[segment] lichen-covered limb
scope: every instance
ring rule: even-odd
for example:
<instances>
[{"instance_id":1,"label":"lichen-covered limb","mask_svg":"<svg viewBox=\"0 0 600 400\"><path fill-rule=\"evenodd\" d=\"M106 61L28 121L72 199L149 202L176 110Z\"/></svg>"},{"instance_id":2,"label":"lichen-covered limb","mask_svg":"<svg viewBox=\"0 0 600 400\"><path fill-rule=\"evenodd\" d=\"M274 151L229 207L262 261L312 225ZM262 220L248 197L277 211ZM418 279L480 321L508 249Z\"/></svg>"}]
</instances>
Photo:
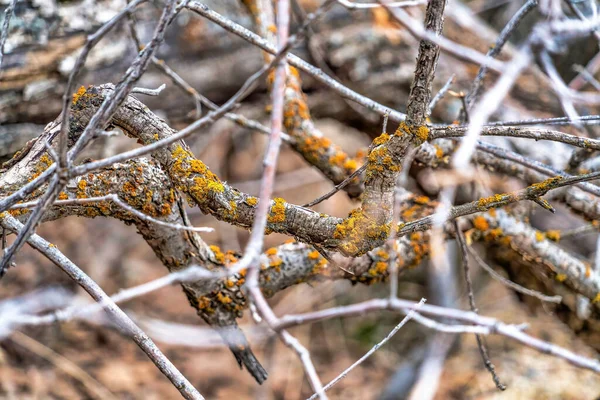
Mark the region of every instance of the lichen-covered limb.
<instances>
[{"instance_id":1,"label":"lichen-covered limb","mask_svg":"<svg viewBox=\"0 0 600 400\"><path fill-rule=\"evenodd\" d=\"M152 217L171 224L187 225L185 213L169 178L156 163L147 159L141 158L109 167L100 171L71 179L59 196L59 200L82 199L113 194L132 207ZM128 224L134 224L161 262L173 273L192 265L201 265L210 270L222 270L222 263L216 253L195 233L153 223L139 218L112 202L102 201L94 203L54 206L45 214L45 220L52 220L72 215L87 217L105 216L118 219ZM259 382L265 381L266 373L253 354L243 334L237 326L236 320L241 311L233 312L227 303L219 307L212 307L209 312L201 307L203 296L219 286L217 282L212 281L184 282L183 288L191 304L208 324L218 329L240 363L244 365ZM23 183L33 178L54 163L42 144L47 141L52 144L58 130L57 124L50 124L23 157L0 176L0 194L5 195ZM16 209L9 212L16 217L25 218L27 213L26 209ZM44 193L45 186L41 186L27 200L36 199ZM236 290L229 289L230 296L244 299L237 284Z\"/></svg>"},{"instance_id":2,"label":"lichen-covered limb","mask_svg":"<svg viewBox=\"0 0 600 400\"><path fill-rule=\"evenodd\" d=\"M492 172L519 178L528 184L533 184L541 182L555 175L545 174L511 160L499 157L481 150L475 150L473 162L486 168ZM600 198L586 192L575 186L569 186L554 190L548 194L548 198L557 201L562 201L574 212L592 220L600 218ZM436 167L440 165L447 165L450 156L456 148L456 142L449 139L436 139L433 144L426 142L418 149L415 158L420 162L431 167ZM591 170L586 169L579 172L586 173Z\"/></svg>"},{"instance_id":3,"label":"lichen-covered limb","mask_svg":"<svg viewBox=\"0 0 600 400\"><path fill-rule=\"evenodd\" d=\"M309 163L317 168L336 185L342 182L360 166L358 160L350 156L338 146L325 137L322 132L315 127L310 114L305 95L302 89L302 81L298 71L295 67L287 66L286 83L284 94L284 117L283 124L288 134L295 139L290 146L296 151ZM249 10L253 14L259 34L271 43L275 43L275 24L273 10L270 3L257 0L249 0L244 2ZM363 191L361 179L358 177L343 188L352 197L358 197ZM269 53L263 52L265 60L269 62L272 57ZM270 90L272 86L272 74L267 81Z\"/></svg>"},{"instance_id":4,"label":"lichen-covered limb","mask_svg":"<svg viewBox=\"0 0 600 400\"><path fill-rule=\"evenodd\" d=\"M585 149L600 150L600 140L573 135L566 133L552 130L528 127L515 127L507 126L493 127L482 127L481 136L494 136L507 137L524 138L536 140L544 140L560 142ZM432 128L430 135L430 139L447 138L456 138L465 136L468 127L456 126L448 126L441 128Z\"/></svg>"},{"instance_id":5,"label":"lichen-covered limb","mask_svg":"<svg viewBox=\"0 0 600 400\"><path fill-rule=\"evenodd\" d=\"M389 232L393 202L393 188L409 143L425 138L428 131L426 127L412 128L402 124L394 136L384 134L374 142L375 146L369 153L362 207L353 211L345 220L320 214L308 209L290 204L281 199L273 199L267 226L268 230L287 234L309 244L317 244L327 249L338 250L347 255L360 255L383 244ZM224 221L246 228L252 226L257 199L240 192L220 180L199 160L195 158L181 141L153 152L153 156L167 173L176 188L187 195L202 211ZM144 144L149 144L176 133L167 124L136 99L129 97L115 114L111 123L121 128L128 134ZM81 90L80 95L75 98L71 131L75 137L95 109L112 89L111 84Z\"/></svg>"},{"instance_id":6,"label":"lichen-covered limb","mask_svg":"<svg viewBox=\"0 0 600 400\"><path fill-rule=\"evenodd\" d=\"M532 268L536 269L536 275L562 283L576 293L588 298L596 307L600 307L600 274L592 269L590 265L564 250L547 238L552 236L536 230L528 224L513 217L505 209L499 209L492 212L479 215L473 221L475 227L485 239L508 247L532 262Z\"/></svg>"},{"instance_id":7,"label":"lichen-covered limb","mask_svg":"<svg viewBox=\"0 0 600 400\"><path fill-rule=\"evenodd\" d=\"M101 171L72 179L60 195L60 200L87 199L108 194L115 194L126 203L152 217L171 223L182 223L183 213L177 200L177 196L168 177L156 163L147 159L141 158L120 164L116 164ZM262 290L269 296L298 283L323 279L348 279L353 282L372 283L386 279L389 273L390 251L384 247L373 250L362 256L351 259L342 269L330 264L311 246L300 243L294 243L267 250L260 258L261 265L260 282ZM104 216L118 219L128 224L134 224L160 260L172 271L178 271L194 264L199 264L210 270L217 271L237 263L238 255L231 252L222 252L218 247L206 245L195 233L172 229L140 219L115 204L104 202L53 206L46 214L46 221L73 215L88 217ZM213 327L228 328L220 332L237 345L235 351L240 352L239 343L246 343L240 332L236 331L235 319L240 317L247 304L246 296L241 290L247 272L243 270L239 273L218 281L185 282L183 286L190 302L202 317ZM417 266L428 255L429 249L425 233L416 233L396 241L396 250L401 256L397 261L402 270ZM45 152L29 152L0 177L11 177L14 171L20 171L25 181L40 173L40 165L46 169L51 161ZM409 217L423 216L432 212L431 202L427 198L411 196L402 205L402 212ZM49 125L49 129L38 140L32 148L36 148L37 142L51 139L54 125ZM24 209L15 209L10 213L20 218L26 218ZM43 186L28 201L44 192ZM249 352L249 346L245 345L245 352Z\"/></svg>"}]
</instances>

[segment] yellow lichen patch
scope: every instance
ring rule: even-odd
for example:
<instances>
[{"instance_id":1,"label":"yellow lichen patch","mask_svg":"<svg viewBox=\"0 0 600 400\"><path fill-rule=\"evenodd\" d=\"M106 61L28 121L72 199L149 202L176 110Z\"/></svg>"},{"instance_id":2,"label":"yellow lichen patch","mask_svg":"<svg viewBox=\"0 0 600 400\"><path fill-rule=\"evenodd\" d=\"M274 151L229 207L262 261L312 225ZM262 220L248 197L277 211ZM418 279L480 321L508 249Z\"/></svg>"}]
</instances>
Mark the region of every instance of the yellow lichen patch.
<instances>
[{"instance_id":1,"label":"yellow lichen patch","mask_svg":"<svg viewBox=\"0 0 600 400\"><path fill-rule=\"evenodd\" d=\"M437 160L438 159L442 159L444 156L444 152L442 148L439 145L435 144L434 147Z\"/></svg>"},{"instance_id":2,"label":"yellow lichen patch","mask_svg":"<svg viewBox=\"0 0 600 400\"><path fill-rule=\"evenodd\" d=\"M480 216L476 216L473 220L473 226L477 229L481 231L485 231L489 229L489 224L488 222L483 216L479 215Z\"/></svg>"},{"instance_id":3,"label":"yellow lichen patch","mask_svg":"<svg viewBox=\"0 0 600 400\"><path fill-rule=\"evenodd\" d=\"M385 250L381 249L378 249L376 253L377 257L382 258L380 259L385 260L389 259L389 255Z\"/></svg>"},{"instance_id":4,"label":"yellow lichen patch","mask_svg":"<svg viewBox=\"0 0 600 400\"><path fill-rule=\"evenodd\" d=\"M213 181L209 181L207 185L208 190L220 193L223 193L225 189L223 184L221 182Z\"/></svg>"},{"instance_id":5,"label":"yellow lichen patch","mask_svg":"<svg viewBox=\"0 0 600 400\"><path fill-rule=\"evenodd\" d=\"M229 266L230 265L235 264L238 260L238 258L233 251L230 250L225 253L225 264Z\"/></svg>"},{"instance_id":6,"label":"yellow lichen patch","mask_svg":"<svg viewBox=\"0 0 600 400\"><path fill-rule=\"evenodd\" d=\"M556 184L563 180L563 177L559 176L557 176L547 179L542 182L531 185L530 188L536 191L536 193L544 193L551 189L555 187Z\"/></svg>"},{"instance_id":7,"label":"yellow lichen patch","mask_svg":"<svg viewBox=\"0 0 600 400\"><path fill-rule=\"evenodd\" d=\"M382 145L383 144L389 141L390 137L390 135L384 132L379 136L373 140L373 144L376 146Z\"/></svg>"},{"instance_id":8,"label":"yellow lichen patch","mask_svg":"<svg viewBox=\"0 0 600 400\"><path fill-rule=\"evenodd\" d=\"M171 206L170 204L166 203L165 203L161 205L160 210L161 215L170 215L172 211Z\"/></svg>"},{"instance_id":9,"label":"yellow lichen patch","mask_svg":"<svg viewBox=\"0 0 600 400\"><path fill-rule=\"evenodd\" d=\"M418 205L414 205L401 212L401 215L403 220L408 221L412 220L419 211L421 209Z\"/></svg>"},{"instance_id":10,"label":"yellow lichen patch","mask_svg":"<svg viewBox=\"0 0 600 400\"><path fill-rule=\"evenodd\" d=\"M214 310L211 306L211 302L209 298L205 296L202 296L197 299L198 305L198 310L203 311L207 313L212 313L215 311Z\"/></svg>"},{"instance_id":11,"label":"yellow lichen patch","mask_svg":"<svg viewBox=\"0 0 600 400\"><path fill-rule=\"evenodd\" d=\"M312 270L312 274L316 275L319 274L324 273L322 272L326 269L327 261L325 258L321 258L315 265Z\"/></svg>"},{"instance_id":12,"label":"yellow lichen patch","mask_svg":"<svg viewBox=\"0 0 600 400\"><path fill-rule=\"evenodd\" d=\"M306 160L314 164L321 163L322 157L326 157L330 153L331 147L331 140L325 137L320 137L310 136L308 137L302 137L298 138L295 147L302 155ZM327 158L323 161L327 160L334 165L340 165L334 162L342 158L341 154L345 154L339 149L336 153L340 155L333 159ZM291 129L286 126L288 131ZM340 161L342 162L346 159L345 159Z\"/></svg>"},{"instance_id":13,"label":"yellow lichen patch","mask_svg":"<svg viewBox=\"0 0 600 400\"><path fill-rule=\"evenodd\" d=\"M80 199L85 198L87 197L85 192L87 185L87 181L83 179L81 179L78 183L77 185L78 189L76 196Z\"/></svg>"},{"instance_id":14,"label":"yellow lichen patch","mask_svg":"<svg viewBox=\"0 0 600 400\"><path fill-rule=\"evenodd\" d=\"M235 282L231 279L226 279L225 284L226 287L229 288L233 288L231 287L235 286Z\"/></svg>"},{"instance_id":15,"label":"yellow lichen patch","mask_svg":"<svg viewBox=\"0 0 600 400\"><path fill-rule=\"evenodd\" d=\"M429 135L429 129L426 125L416 126L410 126L404 122L401 122L395 132L395 136L401 136L405 133L412 135L416 139L419 144L427 140Z\"/></svg>"},{"instance_id":16,"label":"yellow lichen patch","mask_svg":"<svg viewBox=\"0 0 600 400\"><path fill-rule=\"evenodd\" d=\"M596 303L600 302L600 291L594 298L592 301L593 304L597 304Z\"/></svg>"},{"instance_id":17,"label":"yellow lichen patch","mask_svg":"<svg viewBox=\"0 0 600 400\"><path fill-rule=\"evenodd\" d=\"M429 129L425 126L424 125L417 127L417 128L415 132L415 136L422 142L426 141L428 139L429 133Z\"/></svg>"},{"instance_id":18,"label":"yellow lichen patch","mask_svg":"<svg viewBox=\"0 0 600 400\"><path fill-rule=\"evenodd\" d=\"M315 260L319 258L320 256L320 254L316 249L308 254L308 258L312 260Z\"/></svg>"},{"instance_id":19,"label":"yellow lichen patch","mask_svg":"<svg viewBox=\"0 0 600 400\"><path fill-rule=\"evenodd\" d=\"M12 209L8 211L11 216L16 217L26 214L29 211L25 208L19 208L15 209Z\"/></svg>"},{"instance_id":20,"label":"yellow lichen patch","mask_svg":"<svg viewBox=\"0 0 600 400\"><path fill-rule=\"evenodd\" d=\"M222 264L224 264L225 260L225 256L219 247L215 245L210 245L212 246L209 246L214 255L214 257L217 263Z\"/></svg>"},{"instance_id":21,"label":"yellow lichen patch","mask_svg":"<svg viewBox=\"0 0 600 400\"><path fill-rule=\"evenodd\" d=\"M537 242L542 242L545 238L545 236L543 232L537 231L535 233L535 237Z\"/></svg>"},{"instance_id":22,"label":"yellow lichen patch","mask_svg":"<svg viewBox=\"0 0 600 400\"><path fill-rule=\"evenodd\" d=\"M584 263L585 267L585 277L588 278L590 277L592 273L592 269L590 264L586 262Z\"/></svg>"},{"instance_id":23,"label":"yellow lichen patch","mask_svg":"<svg viewBox=\"0 0 600 400\"><path fill-rule=\"evenodd\" d=\"M484 210L492 204L503 201L504 197L504 195L500 194L496 194L489 197L480 199L478 202L478 206L480 209L484 209Z\"/></svg>"},{"instance_id":24,"label":"yellow lichen patch","mask_svg":"<svg viewBox=\"0 0 600 400\"><path fill-rule=\"evenodd\" d=\"M232 299L229 296L225 295L220 292L218 292L216 297L219 302L223 304L228 304L232 303Z\"/></svg>"},{"instance_id":25,"label":"yellow lichen patch","mask_svg":"<svg viewBox=\"0 0 600 400\"><path fill-rule=\"evenodd\" d=\"M365 215L361 208L352 210L348 217L336 226L333 237L341 240L340 248L344 254L354 256L363 254L370 249L369 247L373 248L372 244L377 245L388 237L391 223L381 224Z\"/></svg>"},{"instance_id":26,"label":"yellow lichen patch","mask_svg":"<svg viewBox=\"0 0 600 400\"><path fill-rule=\"evenodd\" d=\"M124 183L122 187L123 191L128 195L132 197L136 197L138 194L135 185L128 181Z\"/></svg>"},{"instance_id":27,"label":"yellow lichen patch","mask_svg":"<svg viewBox=\"0 0 600 400\"><path fill-rule=\"evenodd\" d=\"M282 259L278 257L274 257L271 261L269 265L269 267L274 268L276 272L280 272L281 266L283 263Z\"/></svg>"},{"instance_id":28,"label":"yellow lichen patch","mask_svg":"<svg viewBox=\"0 0 600 400\"><path fill-rule=\"evenodd\" d=\"M34 168L32 176L30 177L30 181L35 179L39 176L55 162L51 159L47 153L42 154L39 159L35 165Z\"/></svg>"},{"instance_id":29,"label":"yellow lichen patch","mask_svg":"<svg viewBox=\"0 0 600 400\"><path fill-rule=\"evenodd\" d=\"M287 239L284 243L284 244L288 244L295 243L296 241L295 239L291 238L289 239Z\"/></svg>"},{"instance_id":30,"label":"yellow lichen patch","mask_svg":"<svg viewBox=\"0 0 600 400\"><path fill-rule=\"evenodd\" d=\"M269 249L265 251L265 254L269 256L272 256L277 254L277 249L274 247L273 247L269 248Z\"/></svg>"},{"instance_id":31,"label":"yellow lichen patch","mask_svg":"<svg viewBox=\"0 0 600 400\"><path fill-rule=\"evenodd\" d=\"M502 237L503 236L503 232L501 228L495 228L488 231L485 240L488 241L494 241Z\"/></svg>"},{"instance_id":32,"label":"yellow lichen patch","mask_svg":"<svg viewBox=\"0 0 600 400\"><path fill-rule=\"evenodd\" d=\"M548 230L547 232L546 230L545 236L550 240L555 242L559 242L560 240L560 230Z\"/></svg>"},{"instance_id":33,"label":"yellow lichen patch","mask_svg":"<svg viewBox=\"0 0 600 400\"><path fill-rule=\"evenodd\" d=\"M564 282L567 278L567 275L565 274L557 274L555 277L556 281L560 282Z\"/></svg>"},{"instance_id":34,"label":"yellow lichen patch","mask_svg":"<svg viewBox=\"0 0 600 400\"><path fill-rule=\"evenodd\" d=\"M401 169L401 163L394 160L391 156L386 146L378 146L371 150L368 156L367 172L366 175L367 179L373 176L374 173L380 173L386 171L399 172Z\"/></svg>"},{"instance_id":35,"label":"yellow lichen patch","mask_svg":"<svg viewBox=\"0 0 600 400\"><path fill-rule=\"evenodd\" d=\"M251 196L247 198L246 197L245 203L251 206L255 206L258 202L258 198Z\"/></svg>"},{"instance_id":36,"label":"yellow lichen patch","mask_svg":"<svg viewBox=\"0 0 600 400\"><path fill-rule=\"evenodd\" d=\"M377 273L381 275L387 272L388 263L380 261L375 263L375 269Z\"/></svg>"},{"instance_id":37,"label":"yellow lichen patch","mask_svg":"<svg viewBox=\"0 0 600 400\"><path fill-rule=\"evenodd\" d=\"M68 197L67 193L64 192L60 192L58 198L60 200L67 200L68 198Z\"/></svg>"},{"instance_id":38,"label":"yellow lichen patch","mask_svg":"<svg viewBox=\"0 0 600 400\"><path fill-rule=\"evenodd\" d=\"M286 203L284 199L280 198L274 198L273 200L274 204L271 207L270 212L268 218L268 223L281 223L285 221L285 217Z\"/></svg>"},{"instance_id":39,"label":"yellow lichen patch","mask_svg":"<svg viewBox=\"0 0 600 400\"><path fill-rule=\"evenodd\" d=\"M417 232L410 235L410 243L412 250L414 254L413 260L408 267L409 268L417 267L422 262L423 258L427 256L430 250L430 246L424 238L422 232Z\"/></svg>"},{"instance_id":40,"label":"yellow lichen patch","mask_svg":"<svg viewBox=\"0 0 600 400\"><path fill-rule=\"evenodd\" d=\"M343 165L344 169L348 170L353 172L354 171L358 168L358 164L356 160L352 159L347 159L344 163Z\"/></svg>"},{"instance_id":41,"label":"yellow lichen patch","mask_svg":"<svg viewBox=\"0 0 600 400\"><path fill-rule=\"evenodd\" d=\"M430 198L426 196L418 196L414 198L414 202L417 204L422 205L428 204L430 202Z\"/></svg>"},{"instance_id":42,"label":"yellow lichen patch","mask_svg":"<svg viewBox=\"0 0 600 400\"><path fill-rule=\"evenodd\" d=\"M339 151L329 158L329 163L333 165L343 165L343 164L348 157L344 152L340 151Z\"/></svg>"},{"instance_id":43,"label":"yellow lichen patch","mask_svg":"<svg viewBox=\"0 0 600 400\"><path fill-rule=\"evenodd\" d=\"M86 94L86 89L84 86L80 86L80 87L77 92L72 95L72 104L75 105L80 98L84 95Z\"/></svg>"}]
</instances>

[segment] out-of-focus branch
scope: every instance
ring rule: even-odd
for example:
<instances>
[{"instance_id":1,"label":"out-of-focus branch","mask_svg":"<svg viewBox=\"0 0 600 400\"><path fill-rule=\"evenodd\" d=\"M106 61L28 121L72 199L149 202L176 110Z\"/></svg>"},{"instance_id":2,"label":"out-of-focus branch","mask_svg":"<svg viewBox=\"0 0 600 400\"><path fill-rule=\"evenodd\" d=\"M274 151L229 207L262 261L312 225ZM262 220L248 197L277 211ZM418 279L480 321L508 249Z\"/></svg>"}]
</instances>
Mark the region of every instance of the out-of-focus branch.
<instances>
[{"instance_id":1,"label":"out-of-focus branch","mask_svg":"<svg viewBox=\"0 0 600 400\"><path fill-rule=\"evenodd\" d=\"M28 238L28 242L60 268L75 281L98 302L104 302L106 311L113 320L126 336L130 337L141 348L157 367L172 383L174 387L178 389L182 396L187 399L204 399L201 395L181 373L164 355L153 342L109 297L93 280L74 264L55 247L35 233ZM5 228L17 233L25 228L22 224L12 217L3 212L0 216L0 224Z\"/></svg>"}]
</instances>

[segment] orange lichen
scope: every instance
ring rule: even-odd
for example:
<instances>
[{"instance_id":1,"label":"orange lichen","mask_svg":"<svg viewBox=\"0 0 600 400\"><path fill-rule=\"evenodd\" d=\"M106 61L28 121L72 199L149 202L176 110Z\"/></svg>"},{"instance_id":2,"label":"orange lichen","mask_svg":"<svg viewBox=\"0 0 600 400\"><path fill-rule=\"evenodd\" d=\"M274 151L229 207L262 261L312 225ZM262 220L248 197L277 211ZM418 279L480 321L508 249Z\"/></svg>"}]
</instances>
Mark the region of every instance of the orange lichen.
<instances>
[{"instance_id":1,"label":"orange lichen","mask_svg":"<svg viewBox=\"0 0 600 400\"><path fill-rule=\"evenodd\" d=\"M68 197L67 193L61 191L59 194L58 199L61 200L67 200L68 198Z\"/></svg>"},{"instance_id":2,"label":"orange lichen","mask_svg":"<svg viewBox=\"0 0 600 400\"><path fill-rule=\"evenodd\" d=\"M50 156L46 153L42 154L44 155L41 155L34 167L34 171L29 180L33 180L40 176L44 171L48 169L54 162Z\"/></svg>"},{"instance_id":3,"label":"orange lichen","mask_svg":"<svg viewBox=\"0 0 600 400\"><path fill-rule=\"evenodd\" d=\"M494 241L502 237L504 234L501 228L495 228L490 230L489 230L485 238L486 241Z\"/></svg>"},{"instance_id":4,"label":"orange lichen","mask_svg":"<svg viewBox=\"0 0 600 400\"><path fill-rule=\"evenodd\" d=\"M535 238L537 242L542 242L545 238L545 236L543 232L537 231L535 233Z\"/></svg>"},{"instance_id":5,"label":"orange lichen","mask_svg":"<svg viewBox=\"0 0 600 400\"><path fill-rule=\"evenodd\" d=\"M295 147L302 155L306 160L314 164L318 164L322 158L330 154L331 143L330 139L323 137L310 136L308 137L302 137L298 138ZM334 157L332 161L329 157L328 159L330 162L339 160L340 158L344 158L339 162L343 162L347 157L341 150L337 150L337 158Z\"/></svg>"},{"instance_id":6,"label":"orange lichen","mask_svg":"<svg viewBox=\"0 0 600 400\"><path fill-rule=\"evenodd\" d=\"M353 171L357 169L358 165L357 161L353 159L348 159L344 162L343 166L346 170Z\"/></svg>"},{"instance_id":7,"label":"orange lichen","mask_svg":"<svg viewBox=\"0 0 600 400\"><path fill-rule=\"evenodd\" d=\"M489 197L480 199L478 202L478 205L479 209L487 209L489 206L491 204L503 201L504 197L504 195L500 194L496 194Z\"/></svg>"},{"instance_id":8,"label":"orange lichen","mask_svg":"<svg viewBox=\"0 0 600 400\"><path fill-rule=\"evenodd\" d=\"M343 164L348 157L344 152L340 151L339 151L329 158L329 163L333 165L343 165Z\"/></svg>"},{"instance_id":9,"label":"orange lichen","mask_svg":"<svg viewBox=\"0 0 600 400\"><path fill-rule=\"evenodd\" d=\"M85 192L87 185L87 181L83 179L82 179L77 183L78 191L76 195L79 199L85 198L87 197Z\"/></svg>"},{"instance_id":10,"label":"orange lichen","mask_svg":"<svg viewBox=\"0 0 600 400\"><path fill-rule=\"evenodd\" d=\"M220 264L224 264L225 262L225 256L219 247L215 245L210 245L210 250L213 252L216 262Z\"/></svg>"},{"instance_id":11,"label":"orange lichen","mask_svg":"<svg viewBox=\"0 0 600 400\"><path fill-rule=\"evenodd\" d=\"M224 192L225 189L223 184L221 182L215 181L209 181L207 185L208 190L220 193Z\"/></svg>"},{"instance_id":12,"label":"orange lichen","mask_svg":"<svg viewBox=\"0 0 600 400\"><path fill-rule=\"evenodd\" d=\"M534 190L538 193L544 193L551 189L555 187L557 183L559 183L564 178L561 176L554 176L556 177L549 178L540 183L532 184L529 188L533 189Z\"/></svg>"},{"instance_id":13,"label":"orange lichen","mask_svg":"<svg viewBox=\"0 0 600 400\"><path fill-rule=\"evenodd\" d=\"M197 304L198 310L203 311L207 313L213 313L215 309L211 307L211 302L209 298L205 296L200 296L202 297L197 298Z\"/></svg>"},{"instance_id":14,"label":"orange lichen","mask_svg":"<svg viewBox=\"0 0 600 400\"><path fill-rule=\"evenodd\" d=\"M265 251L265 254L269 256L272 256L277 254L277 249L274 247L273 247L269 248L269 249Z\"/></svg>"},{"instance_id":15,"label":"orange lichen","mask_svg":"<svg viewBox=\"0 0 600 400\"><path fill-rule=\"evenodd\" d=\"M323 272L325 269L327 264L327 260L325 258L321 258L314 266L312 270L312 274L316 274L315 275L323 273Z\"/></svg>"},{"instance_id":16,"label":"orange lichen","mask_svg":"<svg viewBox=\"0 0 600 400\"><path fill-rule=\"evenodd\" d=\"M86 94L86 89L84 86L80 86L80 87L77 92L72 95L72 104L75 105L80 98L84 95Z\"/></svg>"},{"instance_id":17,"label":"orange lichen","mask_svg":"<svg viewBox=\"0 0 600 400\"><path fill-rule=\"evenodd\" d=\"M483 216L479 215L480 216L476 216L473 220L473 226L477 229L481 231L485 231L489 229L489 224L488 222Z\"/></svg>"},{"instance_id":18,"label":"orange lichen","mask_svg":"<svg viewBox=\"0 0 600 400\"><path fill-rule=\"evenodd\" d=\"M387 270L388 264L385 262L380 261L375 263L375 270L377 274L383 274L388 271Z\"/></svg>"},{"instance_id":19,"label":"orange lichen","mask_svg":"<svg viewBox=\"0 0 600 400\"><path fill-rule=\"evenodd\" d=\"M382 145L383 144L389 141L390 137L390 135L384 132L379 136L373 140L373 144L376 146Z\"/></svg>"},{"instance_id":20,"label":"orange lichen","mask_svg":"<svg viewBox=\"0 0 600 400\"><path fill-rule=\"evenodd\" d=\"M560 230L547 230L545 234L546 238L550 240L555 242L559 242L560 240Z\"/></svg>"},{"instance_id":21,"label":"orange lichen","mask_svg":"<svg viewBox=\"0 0 600 400\"><path fill-rule=\"evenodd\" d=\"M249 205L251 206L255 206L258 202L258 198L251 196L247 198L246 198L245 202Z\"/></svg>"},{"instance_id":22,"label":"orange lichen","mask_svg":"<svg viewBox=\"0 0 600 400\"><path fill-rule=\"evenodd\" d=\"M271 223L280 223L284 222L286 217L285 215L286 207L286 203L284 199L280 198L274 198L273 200L274 204L271 207L269 215L267 220Z\"/></svg>"},{"instance_id":23,"label":"orange lichen","mask_svg":"<svg viewBox=\"0 0 600 400\"><path fill-rule=\"evenodd\" d=\"M404 122L401 122L395 132L395 136L401 136L405 133L412 135L412 137L416 139L417 143L421 143L427 140L429 136L429 129L426 125L416 126L410 126Z\"/></svg>"},{"instance_id":24,"label":"orange lichen","mask_svg":"<svg viewBox=\"0 0 600 400\"><path fill-rule=\"evenodd\" d=\"M367 172L366 175L368 180L375 173L381 173L387 170L393 172L397 172L401 170L401 163L394 160L391 156L386 146L378 146L370 151L368 158Z\"/></svg>"},{"instance_id":25,"label":"orange lichen","mask_svg":"<svg viewBox=\"0 0 600 400\"><path fill-rule=\"evenodd\" d=\"M422 205L428 204L430 202L430 198L426 196L418 196L414 198L414 202L417 204Z\"/></svg>"},{"instance_id":26,"label":"orange lichen","mask_svg":"<svg viewBox=\"0 0 600 400\"><path fill-rule=\"evenodd\" d=\"M320 254L316 249L308 254L308 258L314 260L318 259L320 256Z\"/></svg>"},{"instance_id":27,"label":"orange lichen","mask_svg":"<svg viewBox=\"0 0 600 400\"><path fill-rule=\"evenodd\" d=\"M229 296L225 295L220 292L218 292L216 297L219 302L223 304L228 304L232 303L232 299Z\"/></svg>"},{"instance_id":28,"label":"orange lichen","mask_svg":"<svg viewBox=\"0 0 600 400\"><path fill-rule=\"evenodd\" d=\"M379 249L378 251L377 249L376 255L383 260L385 260L389 259L389 255L385 250Z\"/></svg>"},{"instance_id":29,"label":"orange lichen","mask_svg":"<svg viewBox=\"0 0 600 400\"><path fill-rule=\"evenodd\" d=\"M385 240L389 234L391 224L388 223L384 224L379 223L368 216L360 208L352 210L348 217L336 226L333 237L341 240L340 249L347 255L361 255L369 250L369 244L378 244ZM370 246L372 248L377 246Z\"/></svg>"}]
</instances>

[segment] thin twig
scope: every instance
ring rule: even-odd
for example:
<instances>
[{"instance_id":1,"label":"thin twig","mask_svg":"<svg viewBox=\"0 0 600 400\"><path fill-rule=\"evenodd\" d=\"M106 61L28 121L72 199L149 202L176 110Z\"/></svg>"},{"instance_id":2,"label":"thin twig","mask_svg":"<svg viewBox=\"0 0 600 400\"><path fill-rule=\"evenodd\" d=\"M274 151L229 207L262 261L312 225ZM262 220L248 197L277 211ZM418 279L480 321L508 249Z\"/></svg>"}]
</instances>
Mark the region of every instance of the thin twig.
<instances>
[{"instance_id":1,"label":"thin twig","mask_svg":"<svg viewBox=\"0 0 600 400\"><path fill-rule=\"evenodd\" d=\"M469 257L468 248L463 234L460 228L457 220L454 220L454 226L457 240L461 249L462 257L462 261L467 288L470 307L472 311L476 313L478 312L475 301L472 282L470 274L469 262L468 257ZM495 366L491 361L489 357L487 348L483 341L482 335L476 334L476 339L479 351L485 366L491 375L497 389L503 391L507 389L506 385L502 383L496 372Z\"/></svg>"},{"instance_id":2,"label":"thin twig","mask_svg":"<svg viewBox=\"0 0 600 400\"><path fill-rule=\"evenodd\" d=\"M453 74L451 76L442 87L430 102L428 106L428 114L426 115L431 115L431 114L439 101L441 101L450 88L454 81L456 76L457 75Z\"/></svg>"},{"instance_id":3,"label":"thin twig","mask_svg":"<svg viewBox=\"0 0 600 400\"><path fill-rule=\"evenodd\" d=\"M147 355L157 367L172 383L185 399L204 399L201 395L181 373L164 355L153 342L110 298L99 286L99 285L86 274L54 246L36 234L28 237L28 242L61 269L76 282L98 302L104 302L106 305L105 309L108 314L124 333L133 340ZM5 228L18 233L24 230L24 225L9 215L4 215L0 220L0 224Z\"/></svg>"},{"instance_id":4,"label":"thin twig","mask_svg":"<svg viewBox=\"0 0 600 400\"><path fill-rule=\"evenodd\" d=\"M510 280L505 278L494 270L491 266L486 263L472 247L467 247L470 253L481 267L493 277L494 279L508 287L518 292L529 296L534 297L542 301L547 302L559 304L562 302L562 297L558 295L553 296L549 296L534 290L526 288Z\"/></svg>"},{"instance_id":5,"label":"thin twig","mask_svg":"<svg viewBox=\"0 0 600 400\"><path fill-rule=\"evenodd\" d=\"M415 314L426 301L423 297L413 309L409 311L399 324L395 326L389 334L354 363L346 369L335 378L323 387L323 391L327 391L341 380L345 378L352 370L362 363L380 348L388 342L405 324L413 318ZM315 393L308 399L312 400L316 398L319 393Z\"/></svg>"},{"instance_id":6,"label":"thin twig","mask_svg":"<svg viewBox=\"0 0 600 400\"><path fill-rule=\"evenodd\" d=\"M523 326L507 325L494 318L480 316L472 312L424 304L419 309L419 313L443 318L456 320L489 328L488 333L502 335L517 341L540 352L564 359L576 366L600 373L600 360L585 357L574 353L566 349L548 342L535 338L523 332ZM283 329L298 325L317 322L334 318L362 315L371 311L380 310L390 310L398 312L405 312L416 308L416 304L410 300L394 299L375 299L347 306L343 306L302 314L293 315L289 314L280 318L278 323L274 328Z\"/></svg>"},{"instance_id":7,"label":"thin twig","mask_svg":"<svg viewBox=\"0 0 600 400\"><path fill-rule=\"evenodd\" d=\"M4 53L4 48L8 35L10 21L12 18L16 4L18 0L11 0L11 1L5 11L4 16L3 22L0 33L0 67L1 69Z\"/></svg>"},{"instance_id":8,"label":"thin twig","mask_svg":"<svg viewBox=\"0 0 600 400\"><path fill-rule=\"evenodd\" d=\"M486 55L486 57L493 58L500 54L502 49L512 34L520 24L523 19L537 6L538 0L528 0L511 18L498 36L494 45L490 49ZM482 86L485 77L488 71L488 67L484 65L480 67L480 68L467 96L466 101L467 105L466 112L472 107L479 96L479 92Z\"/></svg>"}]
</instances>

